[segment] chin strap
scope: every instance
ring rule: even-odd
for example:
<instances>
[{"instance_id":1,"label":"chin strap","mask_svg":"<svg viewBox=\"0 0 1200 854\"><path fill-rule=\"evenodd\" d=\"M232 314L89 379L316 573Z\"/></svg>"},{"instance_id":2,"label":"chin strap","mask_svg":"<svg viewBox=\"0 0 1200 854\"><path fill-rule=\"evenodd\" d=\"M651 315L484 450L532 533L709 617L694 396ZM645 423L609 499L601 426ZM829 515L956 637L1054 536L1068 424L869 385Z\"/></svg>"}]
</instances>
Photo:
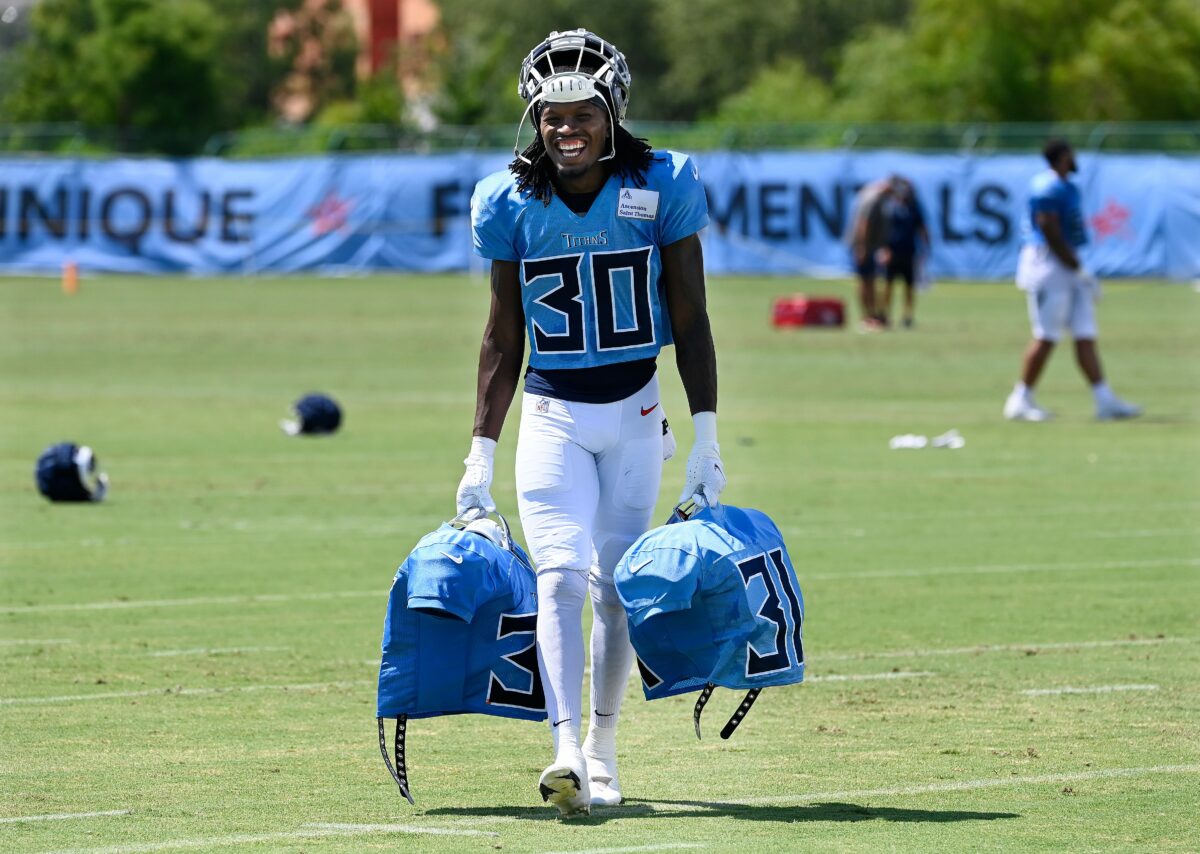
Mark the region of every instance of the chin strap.
<instances>
[{"instance_id":1,"label":"chin strap","mask_svg":"<svg viewBox=\"0 0 1200 854\"><path fill-rule=\"evenodd\" d=\"M513 151L516 158L527 165L532 165L532 161L524 155L520 146L520 138L524 124L536 106L545 102L558 103L572 103L582 100L589 100L593 97L598 97L603 104L609 119L609 136L610 148L609 153L599 158L597 163L615 158L615 132L617 125L613 111L607 100L594 89L594 80L587 78L589 85L579 89L555 87L555 81L560 79L567 83L576 83L581 75L576 72L568 72L549 76L540 85L538 93L532 98L523 113L519 124ZM534 126L535 133L540 137L540 131Z\"/></svg>"},{"instance_id":2,"label":"chin strap","mask_svg":"<svg viewBox=\"0 0 1200 854\"><path fill-rule=\"evenodd\" d=\"M761 692L761 688L756 688L749 690L720 733L720 737L726 740L730 738L752 706Z\"/></svg>"},{"instance_id":3,"label":"chin strap","mask_svg":"<svg viewBox=\"0 0 1200 854\"><path fill-rule=\"evenodd\" d=\"M385 723L385 718L377 717L380 750L386 767L398 786L401 794L407 799L409 803L415 805L415 801L410 791L407 776L405 752L405 738L407 722L407 715L402 714L397 717L394 743L395 761L394 768L388 752Z\"/></svg>"},{"instance_id":4,"label":"chin strap","mask_svg":"<svg viewBox=\"0 0 1200 854\"><path fill-rule=\"evenodd\" d=\"M755 688L749 690L720 733L721 738L727 740L731 737L753 705L761 692L762 688ZM716 686L710 682L703 688L694 706L693 717L697 738L701 740L701 717L703 709L711 697Z\"/></svg>"}]
</instances>

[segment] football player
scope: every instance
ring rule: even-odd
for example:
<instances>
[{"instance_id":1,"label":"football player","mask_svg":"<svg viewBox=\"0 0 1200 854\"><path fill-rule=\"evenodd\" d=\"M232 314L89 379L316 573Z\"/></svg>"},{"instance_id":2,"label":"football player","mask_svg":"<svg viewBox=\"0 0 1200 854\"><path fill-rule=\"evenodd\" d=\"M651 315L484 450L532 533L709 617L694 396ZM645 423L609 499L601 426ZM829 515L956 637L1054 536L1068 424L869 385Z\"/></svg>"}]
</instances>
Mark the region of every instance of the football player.
<instances>
[{"instance_id":1,"label":"football player","mask_svg":"<svg viewBox=\"0 0 1200 854\"><path fill-rule=\"evenodd\" d=\"M1027 292L1027 302L1033 337L1023 354L1020 377L1004 404L1003 415L1009 420L1039 422L1049 420L1053 415L1035 402L1033 391L1065 327L1073 335L1077 364L1093 391L1096 416L1099 420L1125 419L1141 415L1141 407L1118 398L1105 380L1097 346L1098 334L1094 303L1099 299L1101 284L1083 265L1079 253L1088 241L1080 191L1070 176L1078 170L1073 148L1064 139L1050 139L1042 151L1049 167L1031 180L1027 217L1023 221L1022 247L1015 279L1019 288Z\"/></svg>"},{"instance_id":2,"label":"football player","mask_svg":"<svg viewBox=\"0 0 1200 854\"><path fill-rule=\"evenodd\" d=\"M556 757L540 778L540 793L567 818L588 813L591 805L620 803L615 740L618 715L633 657L625 614L612 583L612 571L628 547L649 528L660 485L666 427L656 374L656 356L672 342L696 430L682 496L715 505L725 484L716 429L717 371L705 296L705 280L699 231L709 222L705 194L694 163L683 154L655 150L623 128L631 77L624 56L609 42L583 29L550 35L522 62L518 90L528 105L517 135L528 117L536 135L507 168L478 183L471 204L474 249L491 264L491 305L480 352L474 437L457 497L458 512L495 508L490 492L494 451L520 375L527 336L529 347L516 456L518 505L529 549L538 570L537 645ZM593 604L591 712L587 740L580 745L582 683L585 661L581 614L589 592Z\"/></svg>"}]
</instances>

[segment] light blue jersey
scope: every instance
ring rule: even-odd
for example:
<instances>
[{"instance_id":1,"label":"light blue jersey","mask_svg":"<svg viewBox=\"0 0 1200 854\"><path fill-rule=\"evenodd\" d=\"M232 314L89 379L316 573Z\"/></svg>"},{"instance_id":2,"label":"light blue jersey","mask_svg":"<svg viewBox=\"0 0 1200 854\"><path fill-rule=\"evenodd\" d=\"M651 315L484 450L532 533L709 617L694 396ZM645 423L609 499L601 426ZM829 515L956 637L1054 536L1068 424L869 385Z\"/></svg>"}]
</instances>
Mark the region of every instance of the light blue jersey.
<instances>
[{"instance_id":1,"label":"light blue jersey","mask_svg":"<svg viewBox=\"0 0 1200 854\"><path fill-rule=\"evenodd\" d=\"M547 718L535 647L536 615L536 581L527 556L517 547L510 553L479 534L444 525L421 540L397 571L391 590L383 636L376 711L380 719L405 715L412 718L471 712L532 720Z\"/></svg>"},{"instance_id":2,"label":"light blue jersey","mask_svg":"<svg viewBox=\"0 0 1200 854\"><path fill-rule=\"evenodd\" d=\"M549 205L517 192L515 176L507 170L490 175L477 184L471 206L474 249L487 259L519 262L522 299L530 345L529 366L540 369L578 369L652 358L672 340L661 275L661 248L698 232L708 221L706 197L694 163L685 155L659 151L647 171L645 187L623 186L620 176L611 175L585 215L575 214L554 194Z\"/></svg>"},{"instance_id":3,"label":"light blue jersey","mask_svg":"<svg viewBox=\"0 0 1200 854\"><path fill-rule=\"evenodd\" d=\"M1088 239L1082 208L1081 193L1074 183L1048 169L1032 178L1028 203L1028 215L1023 223L1022 237L1025 244L1046 245L1046 239L1036 221L1037 214L1046 212L1057 214L1063 235L1068 244L1074 247L1085 245Z\"/></svg>"},{"instance_id":4,"label":"light blue jersey","mask_svg":"<svg viewBox=\"0 0 1200 854\"><path fill-rule=\"evenodd\" d=\"M777 526L761 511L723 505L701 511L687 521L668 524L644 534L626 553L614 572L614 583L627 614L646 699L655 699L698 689L709 683L728 688L749 689L802 682L805 664L802 634L804 605L796 575Z\"/></svg>"}]
</instances>

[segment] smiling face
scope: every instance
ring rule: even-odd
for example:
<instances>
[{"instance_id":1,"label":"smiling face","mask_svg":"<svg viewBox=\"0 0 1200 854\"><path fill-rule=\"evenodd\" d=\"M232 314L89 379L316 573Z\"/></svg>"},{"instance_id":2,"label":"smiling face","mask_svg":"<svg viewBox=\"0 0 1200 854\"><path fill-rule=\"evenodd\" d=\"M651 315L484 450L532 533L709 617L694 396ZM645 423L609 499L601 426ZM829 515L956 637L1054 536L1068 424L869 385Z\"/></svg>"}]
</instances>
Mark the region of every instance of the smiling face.
<instances>
[{"instance_id":1,"label":"smiling face","mask_svg":"<svg viewBox=\"0 0 1200 854\"><path fill-rule=\"evenodd\" d=\"M549 156L557 171L557 182L566 192L580 193L594 191L602 185L606 177L606 171L599 159L609 153L609 121L607 109L593 101L580 101L568 103L546 103L539 118L539 132Z\"/></svg>"}]
</instances>

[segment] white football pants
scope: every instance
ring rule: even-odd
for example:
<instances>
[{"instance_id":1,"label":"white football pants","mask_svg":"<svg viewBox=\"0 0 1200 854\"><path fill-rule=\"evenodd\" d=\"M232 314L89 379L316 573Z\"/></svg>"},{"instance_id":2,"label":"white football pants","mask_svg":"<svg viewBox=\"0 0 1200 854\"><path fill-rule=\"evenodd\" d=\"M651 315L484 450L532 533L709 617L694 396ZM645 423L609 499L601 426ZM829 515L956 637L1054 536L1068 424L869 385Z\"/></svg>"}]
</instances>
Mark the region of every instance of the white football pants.
<instances>
[{"instance_id":1,"label":"white football pants","mask_svg":"<svg viewBox=\"0 0 1200 854\"><path fill-rule=\"evenodd\" d=\"M589 576L595 615L592 636L592 725L613 733L633 657L624 614L612 588L612 571L630 545L649 528L661 481L663 445L662 420L656 377L641 390L623 401L605 404L578 403L525 394L516 457L518 504L529 552L539 571L538 652L556 752L561 760L578 750L584 658L582 629L583 577Z\"/></svg>"},{"instance_id":2,"label":"white football pants","mask_svg":"<svg viewBox=\"0 0 1200 854\"><path fill-rule=\"evenodd\" d=\"M611 583L612 571L630 545L650 527L652 511L657 500L662 470L662 410L656 376L642 389L625 400L606 404L575 403L524 393L516 459L516 480L519 510L530 554L539 570L547 568L585 570Z\"/></svg>"}]
</instances>

